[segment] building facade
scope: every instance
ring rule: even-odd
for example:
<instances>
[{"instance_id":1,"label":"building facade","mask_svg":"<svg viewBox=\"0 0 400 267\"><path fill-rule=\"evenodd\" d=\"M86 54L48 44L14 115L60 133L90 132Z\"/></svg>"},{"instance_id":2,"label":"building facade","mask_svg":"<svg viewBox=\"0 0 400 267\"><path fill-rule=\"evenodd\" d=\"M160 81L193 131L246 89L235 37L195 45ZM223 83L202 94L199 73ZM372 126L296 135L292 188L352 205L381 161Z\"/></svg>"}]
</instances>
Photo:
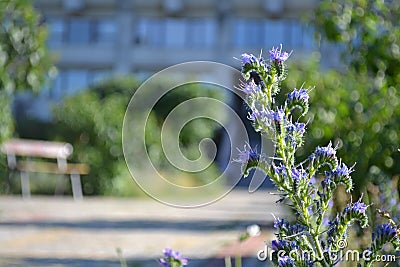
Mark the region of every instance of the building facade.
<instances>
[{"instance_id":1,"label":"building facade","mask_svg":"<svg viewBox=\"0 0 400 267\"><path fill-rule=\"evenodd\" d=\"M235 58L245 51L258 54L260 50L283 44L286 50L296 50L295 57L309 53L315 49L312 29L300 22L301 18L311 12L317 0L250 0L246 1L236 0L204 0L200 1L192 0L34 0L34 6L41 12L49 30L48 44L50 49L55 55L59 73L48 89L43 90L41 97L51 101L57 101L80 90L90 84L112 74L134 74L141 79L166 67L179 63L196 60L206 60L219 62L234 66L239 65Z\"/></svg>"},{"instance_id":2,"label":"building facade","mask_svg":"<svg viewBox=\"0 0 400 267\"><path fill-rule=\"evenodd\" d=\"M154 73L175 64L197 60L219 62L238 68L240 64L235 58L246 52L258 55L262 49L268 51L271 47L283 44L286 51L295 50L294 57L299 58L307 56L316 49L312 28L301 21L311 15L318 0L200 0L34 0L34 5L41 14L49 29L48 45L52 53L56 54L58 74L53 82L33 102L29 97L24 106L30 105L31 114L42 119L50 119L49 104L56 103L66 96L71 95L110 75L119 74L133 75L140 79L144 79ZM218 161L223 168L230 162L229 142L241 144L244 140L232 140L228 138L241 139L234 135L221 137ZM239 77L229 73L220 73L217 77L233 88ZM231 105L237 110L238 114L246 113L239 98L232 97ZM227 126L228 132L236 133L238 125L232 123ZM196 70L195 75L216 75L210 72Z\"/></svg>"}]
</instances>

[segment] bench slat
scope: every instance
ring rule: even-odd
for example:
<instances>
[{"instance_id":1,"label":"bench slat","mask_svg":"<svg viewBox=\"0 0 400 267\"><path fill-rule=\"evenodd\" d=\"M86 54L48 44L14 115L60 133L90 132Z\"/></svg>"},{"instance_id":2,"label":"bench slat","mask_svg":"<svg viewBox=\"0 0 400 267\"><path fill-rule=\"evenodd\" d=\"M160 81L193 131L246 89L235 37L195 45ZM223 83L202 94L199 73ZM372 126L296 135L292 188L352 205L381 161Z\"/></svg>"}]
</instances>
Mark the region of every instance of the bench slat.
<instances>
[{"instance_id":1,"label":"bench slat","mask_svg":"<svg viewBox=\"0 0 400 267\"><path fill-rule=\"evenodd\" d=\"M41 157L59 159L57 158L65 159L69 157L73 152L73 148L71 144L67 143L59 142L45 141L21 139L11 139L2 144L1 149L3 153L8 155L23 156Z\"/></svg>"},{"instance_id":2,"label":"bench slat","mask_svg":"<svg viewBox=\"0 0 400 267\"><path fill-rule=\"evenodd\" d=\"M64 168L60 169L57 163L46 162L34 161L18 161L16 167L19 171L24 172L48 173L57 174L82 174L80 175L88 174L90 169L88 165L86 164L78 163L70 164L72 163L67 163Z\"/></svg>"}]
</instances>

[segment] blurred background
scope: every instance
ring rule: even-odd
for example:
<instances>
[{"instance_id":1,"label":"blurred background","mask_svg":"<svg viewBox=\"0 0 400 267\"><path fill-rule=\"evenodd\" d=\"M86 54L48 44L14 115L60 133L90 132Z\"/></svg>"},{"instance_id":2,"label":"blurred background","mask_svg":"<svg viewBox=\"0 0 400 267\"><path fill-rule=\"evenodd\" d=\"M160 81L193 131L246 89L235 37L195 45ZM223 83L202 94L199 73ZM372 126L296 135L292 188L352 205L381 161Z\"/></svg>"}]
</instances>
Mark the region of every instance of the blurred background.
<instances>
[{"instance_id":1,"label":"blurred background","mask_svg":"<svg viewBox=\"0 0 400 267\"><path fill-rule=\"evenodd\" d=\"M240 55L245 52L258 55L263 49L265 56L271 47L283 44L284 51L293 51L289 61L289 76L284 84L283 93L301 87L312 87L305 146L298 154L299 160L304 159L318 145L325 145L331 140L339 147L338 154L348 166L357 163L353 177L355 181L354 196L364 194L375 203L381 203L398 215L398 193L397 176L400 172L399 155L400 100L399 96L400 62L400 5L397 1L329 0L281 0L219 1L163 0L5 0L0 2L0 103L0 142L15 138L69 142L74 150L69 161L89 164L90 172L81 177L83 196L146 197L130 176L123 157L121 132L124 113L131 96L146 78L171 65L196 60L216 61L240 69ZM219 88L199 84L184 86L164 96L156 105L147 123L146 146L153 161L163 172L172 174L178 183L195 186L209 182L222 171L231 160L227 133L217 123L206 119L196 120L185 126L179 138L184 154L193 159L199 156L198 142L206 137L213 138L219 150L215 163L203 173L188 178L171 168L162 152L159 134L163 122L170 111L181 102L199 96L211 97L229 103L247 125L253 144L258 144L259 138L246 121L246 107L237 96ZM72 193L71 183L55 174L31 173L30 190L33 195L68 195ZM6 202L0 208L0 212L18 201L21 185L18 172L9 169L4 152L0 164L0 191ZM270 228L270 219L266 219L265 213L257 213L252 220ZM234 86L240 77L227 73L220 76ZM241 229L249 221L245 220L232 228ZM244 210L255 204L244 200ZM271 188L267 180L262 188ZM247 181L238 184L246 189ZM239 211L237 221L245 215ZM273 199L266 198L266 203L273 203ZM21 217L26 212L21 205ZM204 72L203 76L216 74Z\"/></svg>"}]
</instances>

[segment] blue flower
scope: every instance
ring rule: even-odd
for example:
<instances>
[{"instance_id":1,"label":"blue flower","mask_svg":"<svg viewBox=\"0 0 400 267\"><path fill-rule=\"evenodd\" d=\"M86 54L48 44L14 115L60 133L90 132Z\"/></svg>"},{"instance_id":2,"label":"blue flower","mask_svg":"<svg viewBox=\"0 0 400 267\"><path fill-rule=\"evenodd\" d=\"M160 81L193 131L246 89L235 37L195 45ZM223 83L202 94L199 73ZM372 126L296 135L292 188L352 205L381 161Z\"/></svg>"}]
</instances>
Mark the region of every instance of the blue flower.
<instances>
[{"instance_id":1,"label":"blue flower","mask_svg":"<svg viewBox=\"0 0 400 267\"><path fill-rule=\"evenodd\" d=\"M350 169L344 164L342 164L337 167L339 168L336 168L335 173L337 175L343 176L347 176L353 171L350 167Z\"/></svg>"},{"instance_id":2,"label":"blue flower","mask_svg":"<svg viewBox=\"0 0 400 267\"><path fill-rule=\"evenodd\" d=\"M283 219L276 218L274 221L274 228L276 228L278 230L282 229L287 230L289 227L289 222L288 222Z\"/></svg>"},{"instance_id":3,"label":"blue flower","mask_svg":"<svg viewBox=\"0 0 400 267\"><path fill-rule=\"evenodd\" d=\"M159 259L159 261L162 266L169 267L179 267L184 266L188 264L188 260L187 259L182 257L182 256L179 252L173 251L173 250L169 248L166 248L163 250L164 256L163 258Z\"/></svg>"},{"instance_id":4,"label":"blue flower","mask_svg":"<svg viewBox=\"0 0 400 267\"><path fill-rule=\"evenodd\" d=\"M251 64L255 62L257 62L257 58L252 54L243 53L241 56L242 64L243 65L247 64Z\"/></svg>"},{"instance_id":5,"label":"blue flower","mask_svg":"<svg viewBox=\"0 0 400 267\"><path fill-rule=\"evenodd\" d=\"M336 239L337 231L339 226L340 220L338 214L333 221L328 221L328 224L329 228L327 232L328 238L327 240L330 245L331 243L331 245L335 243L334 240Z\"/></svg>"},{"instance_id":6,"label":"blue flower","mask_svg":"<svg viewBox=\"0 0 400 267\"><path fill-rule=\"evenodd\" d=\"M313 165L315 169L317 169L322 166L322 165L327 164L331 166L331 168L337 168L338 162L337 158L336 157L336 148L331 147L333 146L331 142L325 147L319 147L319 146L316 148L314 153L309 156L309 160L311 160Z\"/></svg>"},{"instance_id":7,"label":"blue flower","mask_svg":"<svg viewBox=\"0 0 400 267\"><path fill-rule=\"evenodd\" d=\"M356 213L365 213L365 212L368 207L369 206L362 202L361 203L361 199L360 199L352 205L352 211Z\"/></svg>"},{"instance_id":8,"label":"blue flower","mask_svg":"<svg viewBox=\"0 0 400 267\"><path fill-rule=\"evenodd\" d=\"M289 222L278 218L274 220L274 228L276 228L278 230L279 234L283 234L286 236L290 236L295 235L302 232L306 230L306 227L302 225L298 224L290 225Z\"/></svg>"},{"instance_id":9,"label":"blue flower","mask_svg":"<svg viewBox=\"0 0 400 267\"><path fill-rule=\"evenodd\" d=\"M258 153L254 150L248 145L244 145L244 150L240 151L239 148L239 157L234 161L241 163L241 167L242 173L246 178L249 174L249 171L254 168L256 168L259 164L264 158L264 156L263 155Z\"/></svg>"},{"instance_id":10,"label":"blue flower","mask_svg":"<svg viewBox=\"0 0 400 267\"><path fill-rule=\"evenodd\" d=\"M320 147L318 146L315 151L315 156L318 157L322 157L320 158L327 157L327 158L334 157L336 155L336 151L335 148L332 147L332 143L331 142L325 147Z\"/></svg>"},{"instance_id":11,"label":"blue flower","mask_svg":"<svg viewBox=\"0 0 400 267\"><path fill-rule=\"evenodd\" d=\"M297 181L300 181L303 177L307 175L306 171L303 169L299 169L294 168L291 172L292 172L292 178Z\"/></svg>"},{"instance_id":12,"label":"blue flower","mask_svg":"<svg viewBox=\"0 0 400 267\"><path fill-rule=\"evenodd\" d=\"M278 259L278 266L281 267L291 267L296 266L294 261L292 260L294 259L292 259L287 256L283 256Z\"/></svg>"},{"instance_id":13,"label":"blue flower","mask_svg":"<svg viewBox=\"0 0 400 267\"><path fill-rule=\"evenodd\" d=\"M290 55L286 52L282 52L282 45L280 45L280 49L276 48L272 48L269 52L270 58L271 60L276 62L281 63L285 61L289 58Z\"/></svg>"},{"instance_id":14,"label":"blue flower","mask_svg":"<svg viewBox=\"0 0 400 267\"><path fill-rule=\"evenodd\" d=\"M336 184L341 183L345 185L347 193L348 192L352 191L353 183L350 174L353 170L352 168L348 168L344 163L340 163L335 170L331 171L327 171L325 172L326 178L322 183L323 186L332 190L336 188Z\"/></svg>"},{"instance_id":15,"label":"blue flower","mask_svg":"<svg viewBox=\"0 0 400 267\"><path fill-rule=\"evenodd\" d=\"M271 110L270 111L267 115L269 118L277 122L281 122L285 116L285 111L284 113L283 109L277 109L277 111Z\"/></svg>"},{"instance_id":16,"label":"blue flower","mask_svg":"<svg viewBox=\"0 0 400 267\"><path fill-rule=\"evenodd\" d=\"M244 148L244 150L240 151L239 149L239 157L236 161L243 164L247 164L249 162L258 161L260 157L260 155L249 146L245 145Z\"/></svg>"},{"instance_id":17,"label":"blue flower","mask_svg":"<svg viewBox=\"0 0 400 267\"><path fill-rule=\"evenodd\" d=\"M274 164L272 165L275 173L281 177L286 177L287 175L286 169L284 165L281 164L278 166Z\"/></svg>"},{"instance_id":18,"label":"blue flower","mask_svg":"<svg viewBox=\"0 0 400 267\"><path fill-rule=\"evenodd\" d=\"M253 108L249 114L248 119L255 122L258 121L264 121L270 117L269 112L264 110L258 110L257 108Z\"/></svg>"},{"instance_id":19,"label":"blue flower","mask_svg":"<svg viewBox=\"0 0 400 267\"><path fill-rule=\"evenodd\" d=\"M383 239L381 240L386 240L386 242L390 241L392 239L396 236L397 232L397 227L389 223L385 223L387 224L379 225L373 234L373 238L372 236L373 241L375 241L379 238Z\"/></svg>"},{"instance_id":20,"label":"blue flower","mask_svg":"<svg viewBox=\"0 0 400 267\"><path fill-rule=\"evenodd\" d=\"M290 247L290 243L288 241L282 240L273 240L271 243L271 248L275 251L284 250Z\"/></svg>"},{"instance_id":21,"label":"blue flower","mask_svg":"<svg viewBox=\"0 0 400 267\"><path fill-rule=\"evenodd\" d=\"M346 221L350 222L353 220L358 220L360 223L361 227L366 227L368 223L368 217L366 213L366 211L369 206L362 202L361 201L361 197L357 202L348 204L344 209L343 213L343 217L347 220Z\"/></svg>"},{"instance_id":22,"label":"blue flower","mask_svg":"<svg viewBox=\"0 0 400 267\"><path fill-rule=\"evenodd\" d=\"M309 96L307 90L303 89L302 89L297 90L296 88L293 92L289 93L288 94L288 100L291 101L297 101L308 102L309 98Z\"/></svg>"},{"instance_id":23,"label":"blue flower","mask_svg":"<svg viewBox=\"0 0 400 267\"><path fill-rule=\"evenodd\" d=\"M250 95L248 94L253 94L257 92L261 91L261 90L260 86L255 83L253 82L255 81L250 81L250 82L244 85L241 89L245 94Z\"/></svg>"},{"instance_id":24,"label":"blue flower","mask_svg":"<svg viewBox=\"0 0 400 267\"><path fill-rule=\"evenodd\" d=\"M301 123L295 122L297 123L292 124L287 127L288 132L293 133L291 134L297 133L301 135L303 135L305 132L305 123Z\"/></svg>"},{"instance_id":25,"label":"blue flower","mask_svg":"<svg viewBox=\"0 0 400 267\"><path fill-rule=\"evenodd\" d=\"M288 109L291 110L295 108L300 108L302 112L301 115L305 115L308 111L309 106L308 105L309 96L307 90L305 89L293 89L295 90L290 93L288 93L286 103Z\"/></svg>"},{"instance_id":26,"label":"blue flower","mask_svg":"<svg viewBox=\"0 0 400 267\"><path fill-rule=\"evenodd\" d=\"M385 224L379 225L373 233L372 236L373 245L372 248L375 251L379 250L387 243L391 243L394 245L395 249L398 249L399 243L399 237L398 233L399 229L398 230L397 226L387 223Z\"/></svg>"}]
</instances>

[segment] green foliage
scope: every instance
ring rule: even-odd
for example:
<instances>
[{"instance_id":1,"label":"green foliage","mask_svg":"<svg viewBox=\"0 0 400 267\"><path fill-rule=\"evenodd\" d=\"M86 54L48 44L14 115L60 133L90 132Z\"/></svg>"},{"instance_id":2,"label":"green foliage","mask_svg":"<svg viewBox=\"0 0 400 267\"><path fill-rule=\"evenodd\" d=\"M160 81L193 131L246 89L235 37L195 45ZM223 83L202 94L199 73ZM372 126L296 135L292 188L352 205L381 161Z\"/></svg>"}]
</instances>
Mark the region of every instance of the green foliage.
<instances>
[{"instance_id":1,"label":"green foliage","mask_svg":"<svg viewBox=\"0 0 400 267\"><path fill-rule=\"evenodd\" d=\"M310 134L305 140L308 149L333 139L340 147L338 154L346 163L356 163L355 171L352 175L356 185L355 190L361 190L375 169L378 168L392 175L400 173L400 166L395 163L400 161L400 154L397 150L400 142L400 124L399 120L400 112L400 99L399 92L393 86L383 85L377 82L376 78L365 75L361 75L352 68L344 73L335 70L325 71L320 69L318 62L315 58L307 63L300 63L290 66L291 74L293 78L287 81L284 85L287 91L300 86L293 81L311 81L304 86L316 86L310 93L310 100L311 104L308 116L309 122L307 127ZM299 156L308 154L310 151L301 151Z\"/></svg>"},{"instance_id":2,"label":"green foliage","mask_svg":"<svg viewBox=\"0 0 400 267\"><path fill-rule=\"evenodd\" d=\"M52 68L45 44L47 33L46 27L40 23L40 16L34 11L31 1L23 0L9 0L0 2L0 101L0 143L10 137L13 131L13 120L9 103L12 99L12 93L16 91L29 90L36 92L40 90L49 72L55 72L54 68Z\"/></svg>"},{"instance_id":3,"label":"green foliage","mask_svg":"<svg viewBox=\"0 0 400 267\"><path fill-rule=\"evenodd\" d=\"M8 138L12 135L14 129L13 124L13 118L11 113L11 109L9 101L9 95L5 92L0 90L0 143Z\"/></svg>"},{"instance_id":4,"label":"green foliage","mask_svg":"<svg viewBox=\"0 0 400 267\"><path fill-rule=\"evenodd\" d=\"M324 0L320 4L316 11L315 17L313 21L320 36L325 37L328 41L341 44L347 48L342 52L346 63L348 63L360 73L366 73L381 77L390 85L396 85L400 79L400 29L398 26L400 19L400 1L368 0Z\"/></svg>"},{"instance_id":5,"label":"green foliage","mask_svg":"<svg viewBox=\"0 0 400 267\"><path fill-rule=\"evenodd\" d=\"M38 92L41 88L51 67L45 44L47 33L46 27L40 23L40 17L33 9L31 1L23 0L9 0L7 1L0 1L0 20L1 24L0 31L0 89L10 92L29 89Z\"/></svg>"},{"instance_id":6,"label":"green foliage","mask_svg":"<svg viewBox=\"0 0 400 267\"><path fill-rule=\"evenodd\" d=\"M320 68L318 57L325 55L319 55L306 63L299 63L290 67L293 79L286 82L287 90L300 86L292 81L310 81L305 86L316 86L310 95L311 106L309 116L310 122L308 126L311 135L306 141L308 147L334 140L341 147L338 152L345 162L352 163L357 163L353 177L355 184L356 194L363 192L365 183L374 175L374 170L380 170L390 177L400 173L400 166L395 163L400 161L400 154L398 150L400 143L400 96L398 86L400 82L400 29L397 24L400 19L400 1L362 0L324 0L317 6L313 22L318 40L326 40L335 44L341 48L343 64L336 70L326 71ZM311 151L303 151L304 155Z\"/></svg>"},{"instance_id":7,"label":"green foliage","mask_svg":"<svg viewBox=\"0 0 400 267\"><path fill-rule=\"evenodd\" d=\"M91 169L90 174L83 178L84 194L117 194L121 195L140 194L137 190L130 190L126 187L134 188L134 184L130 177L124 160L122 148L122 124L126 108L130 99L140 84L133 79L125 76L108 80L92 86L86 90L67 98L59 105L54 108L54 114L57 124L55 128L57 133L55 138L69 142L74 146L73 160L89 163ZM161 145L160 134L162 124L168 113L176 106L185 100L200 96L206 96L216 98L221 98L221 94L215 90L196 85L188 85L175 89L164 96L155 106L147 121L145 137L148 154L155 166L165 172L174 173L174 169L164 156ZM200 140L205 137L211 137L218 126L210 121L199 119L189 123L182 130L179 137L183 152L188 158L196 158L198 153L198 145ZM141 141L133 138L130 142L134 145ZM216 169L213 165L208 171L209 175ZM140 163L141 159L139 155L136 162Z\"/></svg>"}]
</instances>

